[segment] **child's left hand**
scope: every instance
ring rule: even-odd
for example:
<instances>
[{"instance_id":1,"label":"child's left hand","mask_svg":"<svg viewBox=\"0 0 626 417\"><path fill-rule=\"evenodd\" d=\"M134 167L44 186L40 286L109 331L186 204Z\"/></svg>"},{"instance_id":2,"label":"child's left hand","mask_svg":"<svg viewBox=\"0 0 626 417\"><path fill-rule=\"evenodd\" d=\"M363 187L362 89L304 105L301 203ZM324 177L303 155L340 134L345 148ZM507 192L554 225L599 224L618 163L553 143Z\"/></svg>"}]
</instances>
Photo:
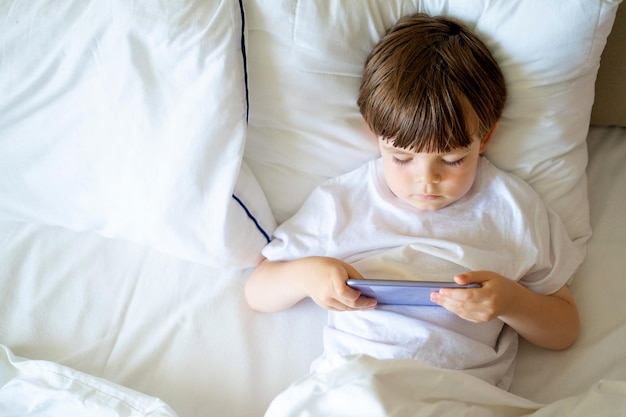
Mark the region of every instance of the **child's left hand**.
<instances>
[{"instance_id":1,"label":"child's left hand","mask_svg":"<svg viewBox=\"0 0 626 417\"><path fill-rule=\"evenodd\" d=\"M556 350L567 349L578 337L580 324L576 304L568 287L564 285L552 294L544 295L535 293L516 282L496 273L487 271L472 271L455 276L455 282L460 284L479 283L482 288L466 289L442 289L431 294L431 300L462 318L472 322L485 322L498 318L513 328L518 334L537 346Z\"/></svg>"},{"instance_id":2,"label":"child's left hand","mask_svg":"<svg viewBox=\"0 0 626 417\"><path fill-rule=\"evenodd\" d=\"M473 283L481 284L481 288L471 289L454 289L446 288L431 294L431 300L437 304L456 314L463 319L473 322L486 322L504 315L516 298L516 293L520 285L515 281L508 279L497 273L489 271L470 271L454 277L455 282L462 285Z\"/></svg>"}]
</instances>

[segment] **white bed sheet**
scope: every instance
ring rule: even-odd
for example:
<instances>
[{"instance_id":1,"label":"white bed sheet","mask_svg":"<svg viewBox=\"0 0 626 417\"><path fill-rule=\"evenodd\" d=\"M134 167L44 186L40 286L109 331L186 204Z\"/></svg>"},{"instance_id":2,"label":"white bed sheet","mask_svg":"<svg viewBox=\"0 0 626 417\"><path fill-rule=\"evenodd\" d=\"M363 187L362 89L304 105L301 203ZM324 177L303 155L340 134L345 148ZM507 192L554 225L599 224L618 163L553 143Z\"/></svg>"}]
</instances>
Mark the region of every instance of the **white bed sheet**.
<instances>
[{"instance_id":1,"label":"white bed sheet","mask_svg":"<svg viewBox=\"0 0 626 417\"><path fill-rule=\"evenodd\" d=\"M563 352L546 351L523 342L520 351L515 379L511 391L540 402L577 394L591 384L603 378L626 380L626 282L624 276L626 262L626 128L607 127L603 128L594 127L589 131L588 146L590 156L587 172L593 234L588 246L587 258L574 278L571 288L578 304L581 317L581 335L574 348Z\"/></svg>"},{"instance_id":2,"label":"white bed sheet","mask_svg":"<svg viewBox=\"0 0 626 417\"><path fill-rule=\"evenodd\" d=\"M13 355L11 351L0 344L0 416L59 417L176 417L172 409L160 400L115 384L107 380L86 374L53 362L20 358Z\"/></svg>"},{"instance_id":3,"label":"white bed sheet","mask_svg":"<svg viewBox=\"0 0 626 417\"><path fill-rule=\"evenodd\" d=\"M0 341L20 357L52 361L111 381L161 399L170 405L180 417L203 415L228 416L259 416L271 398L289 382L307 371L309 362L320 353L323 312L309 305L299 306L291 312L274 315L257 315L248 309L242 295L242 286L248 271L221 271L175 259L128 242L104 239L94 234L76 233L56 228L1 224L0 234L4 239L0 246Z\"/></svg>"},{"instance_id":4,"label":"white bed sheet","mask_svg":"<svg viewBox=\"0 0 626 417\"><path fill-rule=\"evenodd\" d=\"M246 306L241 291L249 270L223 271L179 260L133 243L103 238L91 233L77 233L58 228L0 222L0 342L22 357L52 361L159 398L169 404L180 417L201 415L218 416L260 416L276 394L307 372L309 363L321 352L321 334L326 314L310 302L303 302L290 311L270 315L251 312ZM512 392L535 401L545 403L584 392L601 379L626 380L626 282L623 278L626 262L626 128L592 128L589 138L590 160L588 170L593 236L589 244L588 256L571 287L579 303L583 326L580 340L566 352L550 352L522 343Z\"/></svg>"}]
</instances>

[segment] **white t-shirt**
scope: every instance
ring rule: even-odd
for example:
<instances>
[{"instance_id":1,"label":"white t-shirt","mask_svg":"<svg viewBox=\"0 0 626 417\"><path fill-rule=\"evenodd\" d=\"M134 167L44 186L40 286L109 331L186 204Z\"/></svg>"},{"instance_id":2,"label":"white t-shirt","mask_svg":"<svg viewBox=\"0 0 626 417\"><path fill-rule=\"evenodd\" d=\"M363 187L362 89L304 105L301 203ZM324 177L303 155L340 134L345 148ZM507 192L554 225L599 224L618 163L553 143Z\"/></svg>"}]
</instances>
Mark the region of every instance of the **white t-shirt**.
<instances>
[{"instance_id":1,"label":"white t-shirt","mask_svg":"<svg viewBox=\"0 0 626 417\"><path fill-rule=\"evenodd\" d=\"M315 189L298 212L275 230L273 239L262 252L271 261L297 259L308 256L327 256L341 259L351 264L367 278L453 281L453 275L472 270L490 270L516 281L539 294L552 294L566 284L584 258L584 250L572 242L558 216L548 209L532 188L521 179L497 169L486 158L480 158L475 182L466 196L445 208L434 211L419 211L396 197L385 183L381 159L372 160L356 170L328 181ZM381 359L394 358L413 358L434 366L464 370L495 385L508 388L512 376L514 359L517 351L517 335L499 319L479 324L471 323L440 307L381 306L374 310L351 312L331 312L324 333L325 354L313 364L317 367L334 355L365 354Z\"/></svg>"}]
</instances>

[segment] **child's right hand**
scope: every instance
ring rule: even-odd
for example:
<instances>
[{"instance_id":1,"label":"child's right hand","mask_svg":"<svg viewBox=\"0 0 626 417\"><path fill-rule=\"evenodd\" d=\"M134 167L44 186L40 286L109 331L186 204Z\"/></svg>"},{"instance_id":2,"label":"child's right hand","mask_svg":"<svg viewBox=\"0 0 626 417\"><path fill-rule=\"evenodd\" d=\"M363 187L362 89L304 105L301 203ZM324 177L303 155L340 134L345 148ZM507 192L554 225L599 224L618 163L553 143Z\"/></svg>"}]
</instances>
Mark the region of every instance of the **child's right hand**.
<instances>
[{"instance_id":1,"label":"child's right hand","mask_svg":"<svg viewBox=\"0 0 626 417\"><path fill-rule=\"evenodd\" d=\"M373 309L376 305L376 300L368 297L362 296L360 292L346 285L346 281L350 278L364 278L361 274L349 264L337 259L328 257L310 257L301 259L298 261L307 273L304 279L305 288L308 295L315 303L324 308L337 311L349 311L365 309Z\"/></svg>"},{"instance_id":2,"label":"child's right hand","mask_svg":"<svg viewBox=\"0 0 626 417\"><path fill-rule=\"evenodd\" d=\"M334 258L324 257L309 257L290 261L270 261L266 259L259 264L251 274L245 286L245 297L250 307L257 311L274 312L287 309L308 296L320 306L330 310L345 311L374 308L377 302L373 299L361 296L359 291L347 286L346 281L350 278L362 278L361 274L349 264Z\"/></svg>"}]
</instances>

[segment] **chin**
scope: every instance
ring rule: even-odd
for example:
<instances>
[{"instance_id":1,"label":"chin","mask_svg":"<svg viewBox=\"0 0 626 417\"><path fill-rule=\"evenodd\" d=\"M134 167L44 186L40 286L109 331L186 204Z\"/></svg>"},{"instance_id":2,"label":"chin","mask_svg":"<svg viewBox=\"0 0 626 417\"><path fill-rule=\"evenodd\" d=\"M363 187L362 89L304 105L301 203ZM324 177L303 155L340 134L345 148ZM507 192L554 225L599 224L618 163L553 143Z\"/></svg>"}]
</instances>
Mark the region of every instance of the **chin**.
<instances>
[{"instance_id":1,"label":"chin","mask_svg":"<svg viewBox=\"0 0 626 417\"><path fill-rule=\"evenodd\" d=\"M422 211L434 211L447 207L450 203L444 202L440 202L438 205L437 203L411 202L410 205L416 209Z\"/></svg>"}]
</instances>

